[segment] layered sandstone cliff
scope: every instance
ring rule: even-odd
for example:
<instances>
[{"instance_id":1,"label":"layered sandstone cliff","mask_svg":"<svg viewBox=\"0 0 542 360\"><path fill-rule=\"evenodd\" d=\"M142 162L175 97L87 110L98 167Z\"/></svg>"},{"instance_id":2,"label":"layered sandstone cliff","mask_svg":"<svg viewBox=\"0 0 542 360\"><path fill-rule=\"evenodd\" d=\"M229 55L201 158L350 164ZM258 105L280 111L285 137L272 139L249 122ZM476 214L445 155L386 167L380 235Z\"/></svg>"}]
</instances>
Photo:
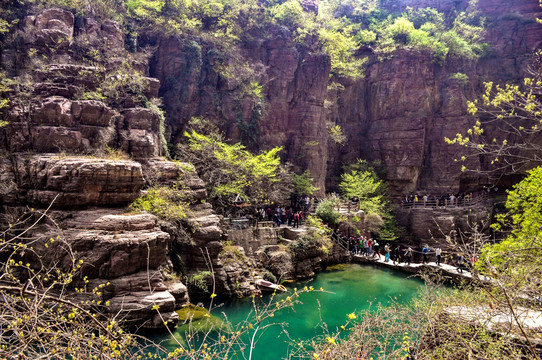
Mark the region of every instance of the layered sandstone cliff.
<instances>
[{"instance_id":1,"label":"layered sandstone cliff","mask_svg":"<svg viewBox=\"0 0 542 360\"><path fill-rule=\"evenodd\" d=\"M309 169L321 193L336 186L335 180L343 164L362 158L381 161L386 169L392 191L397 195L423 191L438 193L469 191L486 183L488 179L461 174L460 165L453 163L453 159L462 156L461 150L445 144L444 139L464 130L472 120L466 112L466 100L477 98L484 81L518 82L524 74L532 53L542 45L542 25L534 21L541 11L536 0L507 1L501 0L479 0L476 7L487 20L487 40L491 48L488 55L476 61L449 58L443 65L437 64L427 55L406 50L400 50L383 59L367 50L358 55L369 59L364 78L355 82L340 80L341 86L330 86L328 57L301 49L293 41L287 28L277 28L271 37L247 41L241 44L240 56L252 64L258 80L263 84L263 110L242 92L243 87L239 78L229 78L221 72L222 64L235 61L231 55L204 41L161 39L151 67L151 74L161 80L160 96L164 96L172 139L182 140L182 131L192 116L203 116L216 121L231 139L243 142L257 150L279 145L285 148L283 159L293 163L296 170ZM469 1L405 1L383 1L381 6L390 11L399 12L409 7L432 7L447 14L468 9ZM329 127L339 124L348 138L343 146L329 140ZM468 76L467 83L459 82L450 76L460 72ZM475 168L485 166L476 160L468 166Z\"/></svg>"}]
</instances>

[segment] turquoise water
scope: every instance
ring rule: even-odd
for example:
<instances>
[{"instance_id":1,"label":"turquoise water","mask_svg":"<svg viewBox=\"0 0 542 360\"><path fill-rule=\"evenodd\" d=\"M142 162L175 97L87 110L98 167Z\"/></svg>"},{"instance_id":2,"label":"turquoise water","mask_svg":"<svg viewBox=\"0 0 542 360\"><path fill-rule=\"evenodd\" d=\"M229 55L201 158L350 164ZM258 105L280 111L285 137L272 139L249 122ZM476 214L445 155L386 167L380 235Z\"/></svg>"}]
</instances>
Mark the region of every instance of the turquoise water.
<instances>
[{"instance_id":1,"label":"turquoise water","mask_svg":"<svg viewBox=\"0 0 542 360\"><path fill-rule=\"evenodd\" d=\"M318 289L323 288L326 292L315 291L301 295L299 299L302 303L296 305L294 309L284 309L277 312L272 320L276 324L283 323L290 337L289 339L282 327L277 325L265 329L254 350L253 359L264 360L274 360L286 357L290 339L304 340L323 334L321 323L325 323L331 332L347 322L347 314L368 309L371 303L389 303L392 299L400 303L405 303L411 300L424 285L422 281L388 269L383 269L365 265L349 264L338 266L333 269L322 272L312 281L295 283L287 286L290 290L296 287L300 289L307 285ZM242 323L252 310L252 299L236 299L228 302L218 309L214 310L211 314L224 317L220 313L224 313L232 324ZM184 330L181 328L176 331L176 337L181 337ZM153 340L167 340L164 334L162 338L153 336ZM278 298L284 298L289 294L281 294ZM264 296L263 301L269 298Z\"/></svg>"}]
</instances>

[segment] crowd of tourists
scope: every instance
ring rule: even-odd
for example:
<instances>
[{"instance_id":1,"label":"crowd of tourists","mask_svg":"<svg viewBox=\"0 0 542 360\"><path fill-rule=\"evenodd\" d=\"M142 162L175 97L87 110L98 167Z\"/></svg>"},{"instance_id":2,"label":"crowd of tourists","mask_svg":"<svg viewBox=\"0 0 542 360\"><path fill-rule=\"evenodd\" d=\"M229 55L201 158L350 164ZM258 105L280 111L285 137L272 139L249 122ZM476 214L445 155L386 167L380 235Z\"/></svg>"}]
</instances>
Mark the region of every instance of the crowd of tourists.
<instances>
[{"instance_id":1,"label":"crowd of tourists","mask_svg":"<svg viewBox=\"0 0 542 360\"><path fill-rule=\"evenodd\" d=\"M469 206L475 200L482 199L486 199L499 191L498 187L485 187L476 192L464 193L466 192L444 194L440 195L425 194L423 195L416 194L406 195L403 201L403 206L425 206L441 207L448 206Z\"/></svg>"},{"instance_id":2,"label":"crowd of tourists","mask_svg":"<svg viewBox=\"0 0 542 360\"><path fill-rule=\"evenodd\" d=\"M421 254L421 262L426 265L431 261L435 262L437 266L440 266L443 258L443 250L439 247L431 248L425 244L421 250L415 250L409 246L404 247L399 244L393 245L386 243L383 247L375 240L363 235L357 237L338 235L339 240L344 244L353 255L358 255L372 258L376 260L384 259L384 262L393 262L394 265L404 263L410 266L415 258L418 258ZM458 272L462 272L466 265L463 255L460 254L456 255L451 255L451 259L455 263ZM471 259L473 265L477 259Z\"/></svg>"}]
</instances>

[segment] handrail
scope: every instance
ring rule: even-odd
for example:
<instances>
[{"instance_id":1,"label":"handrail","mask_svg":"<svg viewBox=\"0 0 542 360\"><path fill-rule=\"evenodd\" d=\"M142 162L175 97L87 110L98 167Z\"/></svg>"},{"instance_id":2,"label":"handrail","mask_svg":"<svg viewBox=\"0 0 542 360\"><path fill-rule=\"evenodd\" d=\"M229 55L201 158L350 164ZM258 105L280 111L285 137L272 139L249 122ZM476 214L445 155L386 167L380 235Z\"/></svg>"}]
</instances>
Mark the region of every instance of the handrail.
<instances>
[{"instance_id":1,"label":"handrail","mask_svg":"<svg viewBox=\"0 0 542 360\"><path fill-rule=\"evenodd\" d=\"M441 199L437 199L425 201L424 200L412 201L401 201L401 208L447 208L464 207L466 208L473 207L480 204L495 200L499 194L491 194L483 196L474 198L465 198L461 199L456 197L452 202L448 197L441 201Z\"/></svg>"},{"instance_id":2,"label":"handrail","mask_svg":"<svg viewBox=\"0 0 542 360\"><path fill-rule=\"evenodd\" d=\"M348 246L342 242L340 238L336 232L332 232L330 237L331 237L332 240L334 240L334 242L340 246L343 250L348 251Z\"/></svg>"}]
</instances>

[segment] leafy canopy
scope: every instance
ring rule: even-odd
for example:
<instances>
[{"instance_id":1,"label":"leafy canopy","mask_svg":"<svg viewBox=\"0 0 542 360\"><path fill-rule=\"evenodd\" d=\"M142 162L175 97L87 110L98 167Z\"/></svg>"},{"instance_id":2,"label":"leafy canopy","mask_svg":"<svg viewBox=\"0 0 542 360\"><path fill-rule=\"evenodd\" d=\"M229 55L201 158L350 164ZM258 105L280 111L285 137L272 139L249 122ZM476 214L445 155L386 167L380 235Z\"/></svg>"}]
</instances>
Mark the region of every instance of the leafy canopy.
<instances>
[{"instance_id":1,"label":"leafy canopy","mask_svg":"<svg viewBox=\"0 0 542 360\"><path fill-rule=\"evenodd\" d=\"M309 170L305 170L301 175L295 174L294 173L292 179L293 183L295 192L299 195L313 195L315 191L319 190L319 188L314 186L313 183L314 181Z\"/></svg>"},{"instance_id":2,"label":"leafy canopy","mask_svg":"<svg viewBox=\"0 0 542 360\"><path fill-rule=\"evenodd\" d=\"M259 154L254 154L249 151L240 143L228 144L222 140L221 136L216 133L204 135L193 129L186 132L187 144L179 144L177 148L177 156L192 163L199 175L206 183L211 200L218 208L227 209L229 205L242 202L256 205L274 202L284 202L291 192L292 188L291 174L280 162L279 153L283 147L277 147Z\"/></svg>"},{"instance_id":3,"label":"leafy canopy","mask_svg":"<svg viewBox=\"0 0 542 360\"><path fill-rule=\"evenodd\" d=\"M372 167L368 166L368 163L364 160L359 159L357 163L350 167L350 170L341 175L341 180L339 184L339 188L342 195L348 198L352 198L356 197L359 199L360 209L366 212L382 213L384 208L383 193L383 183L378 177Z\"/></svg>"}]
</instances>

